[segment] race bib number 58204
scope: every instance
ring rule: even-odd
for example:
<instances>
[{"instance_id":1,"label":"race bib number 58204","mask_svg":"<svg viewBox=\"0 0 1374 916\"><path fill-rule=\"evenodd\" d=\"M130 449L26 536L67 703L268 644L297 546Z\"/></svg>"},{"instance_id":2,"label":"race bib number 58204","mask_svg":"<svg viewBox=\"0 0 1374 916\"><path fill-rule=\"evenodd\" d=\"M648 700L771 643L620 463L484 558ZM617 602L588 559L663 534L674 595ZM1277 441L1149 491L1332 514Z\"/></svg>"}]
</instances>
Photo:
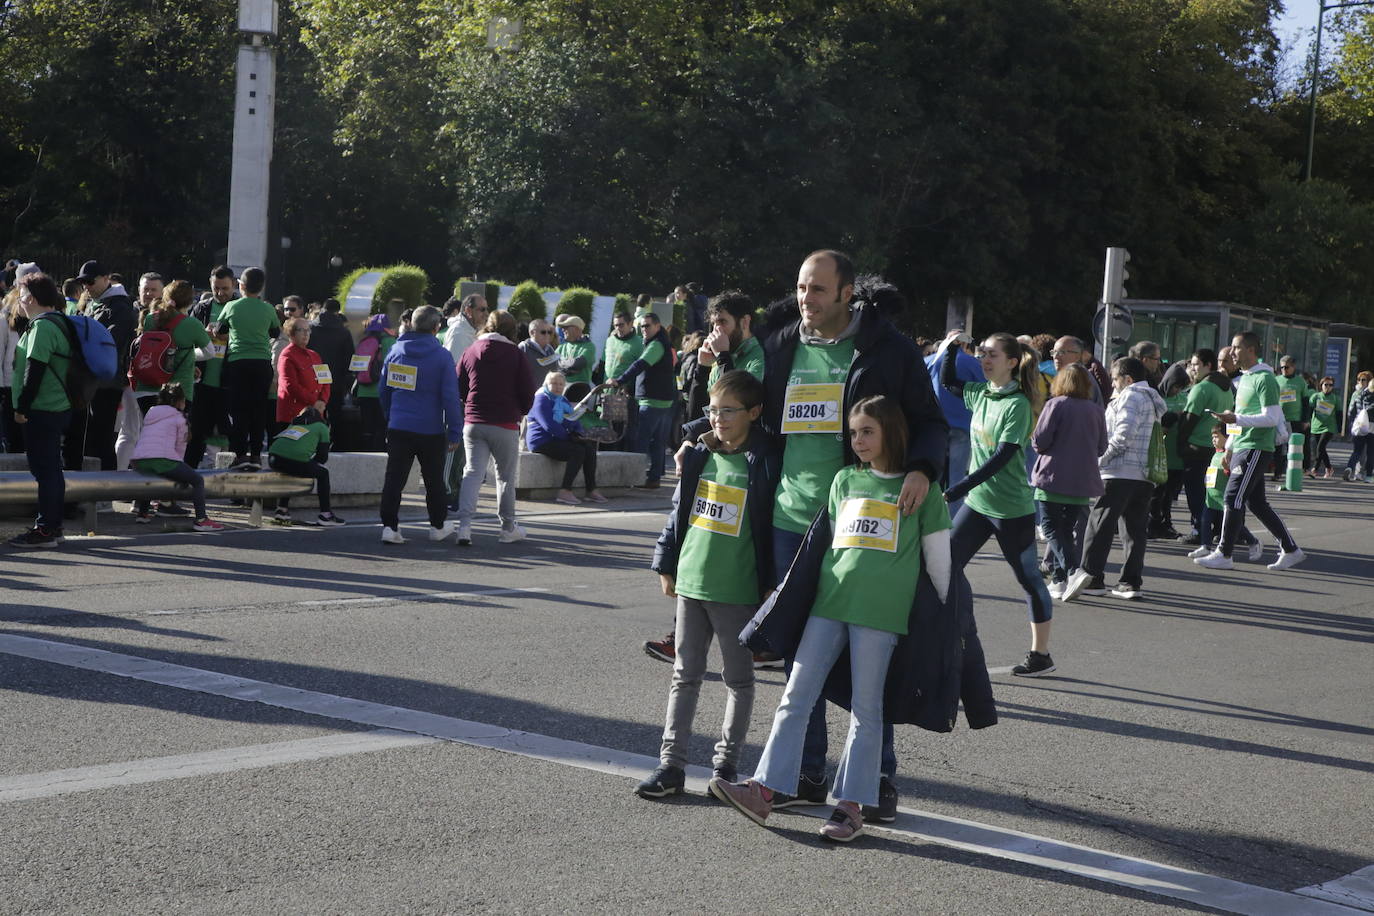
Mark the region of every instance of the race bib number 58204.
<instances>
[{"instance_id":1,"label":"race bib number 58204","mask_svg":"<svg viewBox=\"0 0 1374 916\"><path fill-rule=\"evenodd\" d=\"M829 433L838 434L842 432L841 407L843 400L843 385L838 383L820 384L794 384L789 386L786 391L781 430L783 434L808 433Z\"/></svg>"},{"instance_id":2,"label":"race bib number 58204","mask_svg":"<svg viewBox=\"0 0 1374 916\"><path fill-rule=\"evenodd\" d=\"M831 548L860 548L896 552L900 522L897 504L868 498L854 498L843 501L836 523Z\"/></svg>"}]
</instances>

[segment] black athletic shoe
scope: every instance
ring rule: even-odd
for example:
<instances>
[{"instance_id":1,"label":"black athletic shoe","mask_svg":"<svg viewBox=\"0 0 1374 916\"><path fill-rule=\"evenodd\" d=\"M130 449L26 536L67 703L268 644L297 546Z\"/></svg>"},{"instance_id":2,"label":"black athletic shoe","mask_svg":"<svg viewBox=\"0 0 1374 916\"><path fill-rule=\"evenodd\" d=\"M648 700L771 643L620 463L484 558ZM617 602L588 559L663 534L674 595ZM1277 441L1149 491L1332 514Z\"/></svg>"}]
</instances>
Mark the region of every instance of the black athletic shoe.
<instances>
[{"instance_id":1,"label":"black athletic shoe","mask_svg":"<svg viewBox=\"0 0 1374 916\"><path fill-rule=\"evenodd\" d=\"M723 764L713 768L713 777L731 783L738 782L738 775L737 768L727 764Z\"/></svg>"},{"instance_id":2,"label":"black athletic shoe","mask_svg":"<svg viewBox=\"0 0 1374 916\"><path fill-rule=\"evenodd\" d=\"M861 813L864 823L891 823L895 821L897 812L898 794L890 778L883 775L880 779L878 798L877 806L862 806Z\"/></svg>"},{"instance_id":3,"label":"black athletic shoe","mask_svg":"<svg viewBox=\"0 0 1374 916\"><path fill-rule=\"evenodd\" d=\"M55 548L62 540L58 535L40 526L35 527L9 540L8 545L12 547L26 549L48 549Z\"/></svg>"},{"instance_id":4,"label":"black athletic shoe","mask_svg":"<svg viewBox=\"0 0 1374 916\"><path fill-rule=\"evenodd\" d=\"M1037 677L1053 672L1056 667L1050 654L1046 653L1042 654L1032 651L1027 654L1025 662L1012 667L1012 675L1027 677Z\"/></svg>"},{"instance_id":5,"label":"black athletic shoe","mask_svg":"<svg viewBox=\"0 0 1374 916\"><path fill-rule=\"evenodd\" d=\"M814 781L804 774L800 774L798 782L798 793L794 795L774 791L772 805L773 809L807 805L824 805L828 798L828 781L823 778L818 781Z\"/></svg>"},{"instance_id":6,"label":"black athletic shoe","mask_svg":"<svg viewBox=\"0 0 1374 916\"><path fill-rule=\"evenodd\" d=\"M173 503L158 503L156 507L156 514L160 517L186 517L191 515L191 510Z\"/></svg>"},{"instance_id":7,"label":"black athletic shoe","mask_svg":"<svg viewBox=\"0 0 1374 916\"><path fill-rule=\"evenodd\" d=\"M661 798L669 795L682 793L685 785L685 773L682 768L670 765L662 765L657 768L644 780L636 786L635 792L639 797L648 799L655 798Z\"/></svg>"}]
</instances>

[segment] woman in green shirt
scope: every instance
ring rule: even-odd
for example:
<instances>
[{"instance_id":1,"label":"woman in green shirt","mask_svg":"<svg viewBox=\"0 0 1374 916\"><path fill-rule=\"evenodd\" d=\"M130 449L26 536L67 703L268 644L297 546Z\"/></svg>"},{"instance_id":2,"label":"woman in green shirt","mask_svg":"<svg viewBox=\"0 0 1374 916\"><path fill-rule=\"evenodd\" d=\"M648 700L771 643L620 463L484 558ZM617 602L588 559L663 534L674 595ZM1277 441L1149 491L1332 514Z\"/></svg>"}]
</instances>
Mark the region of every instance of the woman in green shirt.
<instances>
[{"instance_id":1,"label":"woman in green shirt","mask_svg":"<svg viewBox=\"0 0 1374 916\"><path fill-rule=\"evenodd\" d=\"M994 537L1026 595L1031 620L1032 640L1025 662L1012 668L1013 675L1038 676L1055 670L1049 649L1052 600L1037 567L1035 507L1023 456L1043 394L1036 354L1010 334L1000 333L988 337L976 352L987 382L966 383L957 376L956 347L948 347L941 369L941 383L950 393L962 398L971 412L969 475L945 492L945 501L966 500L954 519L951 550L954 569L961 570L990 537Z\"/></svg>"},{"instance_id":2,"label":"woman in green shirt","mask_svg":"<svg viewBox=\"0 0 1374 916\"><path fill-rule=\"evenodd\" d=\"M1309 395L1309 402L1312 408L1311 433L1316 439L1312 451L1315 457L1310 475L1313 479L1332 476L1333 468L1327 447L1338 428L1339 399L1334 393L1335 380L1330 375L1321 379L1316 390Z\"/></svg>"}]
</instances>

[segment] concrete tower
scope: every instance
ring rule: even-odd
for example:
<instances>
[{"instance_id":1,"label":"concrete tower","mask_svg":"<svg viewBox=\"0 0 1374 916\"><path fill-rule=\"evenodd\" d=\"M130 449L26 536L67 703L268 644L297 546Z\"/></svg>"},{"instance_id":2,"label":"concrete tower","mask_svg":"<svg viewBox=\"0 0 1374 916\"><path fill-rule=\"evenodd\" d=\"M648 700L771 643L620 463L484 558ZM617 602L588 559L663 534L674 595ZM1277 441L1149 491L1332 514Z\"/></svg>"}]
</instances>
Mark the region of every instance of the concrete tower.
<instances>
[{"instance_id":1,"label":"concrete tower","mask_svg":"<svg viewBox=\"0 0 1374 916\"><path fill-rule=\"evenodd\" d=\"M243 42L239 47L237 59L227 263L238 273L250 266L263 267L267 260L271 163L273 155L275 87L275 52L269 41L277 35L277 0L239 0L239 29Z\"/></svg>"}]
</instances>

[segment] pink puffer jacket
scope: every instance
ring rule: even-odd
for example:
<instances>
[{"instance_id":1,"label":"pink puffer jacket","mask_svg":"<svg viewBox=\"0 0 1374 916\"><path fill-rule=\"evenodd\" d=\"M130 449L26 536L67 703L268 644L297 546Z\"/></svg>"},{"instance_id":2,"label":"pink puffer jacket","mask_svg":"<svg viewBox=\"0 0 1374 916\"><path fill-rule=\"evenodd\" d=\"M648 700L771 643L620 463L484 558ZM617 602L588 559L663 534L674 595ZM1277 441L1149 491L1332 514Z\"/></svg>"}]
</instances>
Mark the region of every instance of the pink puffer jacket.
<instances>
[{"instance_id":1,"label":"pink puffer jacket","mask_svg":"<svg viewBox=\"0 0 1374 916\"><path fill-rule=\"evenodd\" d=\"M170 405L158 405L151 408L144 419L141 433L132 456L132 460L158 458L180 461L184 460L188 434L186 420L180 411Z\"/></svg>"}]
</instances>

